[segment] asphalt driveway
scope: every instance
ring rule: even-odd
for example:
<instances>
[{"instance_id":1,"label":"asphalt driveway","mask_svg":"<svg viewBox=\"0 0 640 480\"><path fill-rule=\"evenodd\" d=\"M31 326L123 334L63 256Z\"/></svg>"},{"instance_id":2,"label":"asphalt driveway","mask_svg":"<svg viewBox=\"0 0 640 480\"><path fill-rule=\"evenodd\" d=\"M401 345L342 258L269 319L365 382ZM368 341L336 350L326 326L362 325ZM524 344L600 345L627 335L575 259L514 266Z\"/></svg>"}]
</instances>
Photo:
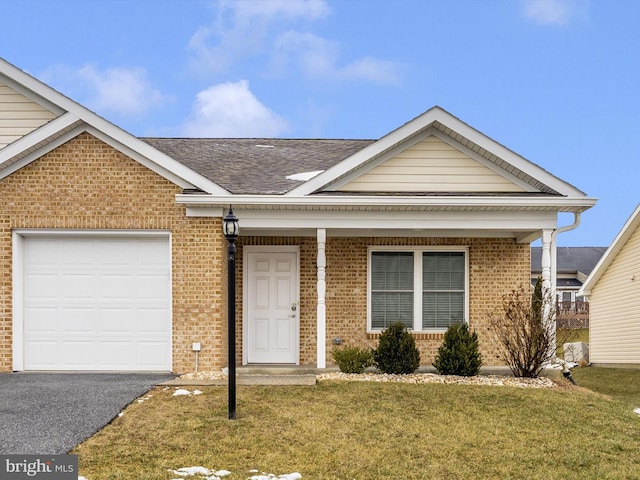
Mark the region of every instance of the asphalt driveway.
<instances>
[{"instance_id":1,"label":"asphalt driveway","mask_svg":"<svg viewBox=\"0 0 640 480\"><path fill-rule=\"evenodd\" d=\"M102 428L121 412L123 408L157 384L175 377L169 374L70 373L0 373L0 454L64 454Z\"/></svg>"}]
</instances>

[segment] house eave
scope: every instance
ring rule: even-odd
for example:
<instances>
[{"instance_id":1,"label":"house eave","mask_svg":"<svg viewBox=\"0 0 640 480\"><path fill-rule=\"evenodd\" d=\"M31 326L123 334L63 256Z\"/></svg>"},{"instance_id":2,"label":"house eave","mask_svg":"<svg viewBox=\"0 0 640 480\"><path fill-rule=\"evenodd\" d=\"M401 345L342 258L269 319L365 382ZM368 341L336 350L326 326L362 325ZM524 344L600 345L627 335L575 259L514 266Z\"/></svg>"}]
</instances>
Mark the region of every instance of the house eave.
<instances>
[{"instance_id":1,"label":"house eave","mask_svg":"<svg viewBox=\"0 0 640 480\"><path fill-rule=\"evenodd\" d=\"M391 211L528 211L583 212L595 205L597 199L588 197L513 197L481 197L457 195L437 196L392 196L362 195L358 196L344 195L320 196L248 195L178 194L175 201L190 208L225 207L232 203L236 207L249 208L259 210L337 210L364 211L370 210Z\"/></svg>"}]
</instances>

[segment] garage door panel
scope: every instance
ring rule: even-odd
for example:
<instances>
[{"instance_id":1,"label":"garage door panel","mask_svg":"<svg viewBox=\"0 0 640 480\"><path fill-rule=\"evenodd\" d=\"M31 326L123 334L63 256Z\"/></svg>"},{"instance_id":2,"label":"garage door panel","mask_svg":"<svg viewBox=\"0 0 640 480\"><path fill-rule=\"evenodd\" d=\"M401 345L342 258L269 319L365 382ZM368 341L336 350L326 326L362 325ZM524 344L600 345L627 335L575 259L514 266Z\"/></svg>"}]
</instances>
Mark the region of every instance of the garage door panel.
<instances>
[{"instance_id":1,"label":"garage door panel","mask_svg":"<svg viewBox=\"0 0 640 480\"><path fill-rule=\"evenodd\" d=\"M161 300L166 298L169 294L169 283L167 275L161 274L144 274L139 276L137 284L138 286L138 296L140 299Z\"/></svg>"},{"instance_id":2,"label":"garage door panel","mask_svg":"<svg viewBox=\"0 0 640 480\"><path fill-rule=\"evenodd\" d=\"M168 236L123 237L85 236L74 238L63 236L47 237L26 237L23 242L24 298L24 368L28 370L171 370L171 326L170 245Z\"/></svg>"},{"instance_id":3,"label":"garage door panel","mask_svg":"<svg viewBox=\"0 0 640 480\"><path fill-rule=\"evenodd\" d=\"M96 342L89 340L81 340L73 341L67 340L61 343L63 357L61 367L66 370L69 369L94 369L95 360L97 358L96 346Z\"/></svg>"},{"instance_id":4,"label":"garage door panel","mask_svg":"<svg viewBox=\"0 0 640 480\"><path fill-rule=\"evenodd\" d=\"M137 317L138 323L138 331L149 335L154 334L160 337L164 337L165 335L170 334L169 322L166 320L167 312L162 309L152 308L139 308Z\"/></svg>"},{"instance_id":5,"label":"garage door panel","mask_svg":"<svg viewBox=\"0 0 640 480\"><path fill-rule=\"evenodd\" d=\"M99 324L101 333L119 333L123 335L127 335L135 331L136 315L136 309L132 308L102 308L100 314L100 320Z\"/></svg>"},{"instance_id":6,"label":"garage door panel","mask_svg":"<svg viewBox=\"0 0 640 480\"><path fill-rule=\"evenodd\" d=\"M47 340L35 340L25 342L25 354L30 360L33 369L54 369L58 360L57 353L59 349L58 346L57 341Z\"/></svg>"},{"instance_id":7,"label":"garage door panel","mask_svg":"<svg viewBox=\"0 0 640 480\"><path fill-rule=\"evenodd\" d=\"M49 300L56 299L58 296L59 286L58 275L54 274L40 274L30 273L26 275L25 282L25 295L29 298L35 301L40 300Z\"/></svg>"},{"instance_id":8,"label":"garage door panel","mask_svg":"<svg viewBox=\"0 0 640 480\"><path fill-rule=\"evenodd\" d=\"M136 296L137 284L137 279L135 275L131 274L119 274L105 273L100 276L100 284L99 295L102 300L118 300L127 299L134 301Z\"/></svg>"},{"instance_id":9,"label":"garage door panel","mask_svg":"<svg viewBox=\"0 0 640 480\"><path fill-rule=\"evenodd\" d=\"M68 274L62 274L59 276L59 280L62 286L62 293L65 299L77 299L94 300L96 295L97 288L96 284L97 280L96 275L90 274L85 274L72 273Z\"/></svg>"},{"instance_id":10,"label":"garage door panel","mask_svg":"<svg viewBox=\"0 0 640 480\"><path fill-rule=\"evenodd\" d=\"M74 307L74 308L60 308L61 328L61 333L67 337L76 334L93 334L96 329L96 325L97 309L91 308Z\"/></svg>"},{"instance_id":11,"label":"garage door panel","mask_svg":"<svg viewBox=\"0 0 640 480\"><path fill-rule=\"evenodd\" d=\"M142 266L150 267L157 266L161 267L166 263L166 259L170 254L170 248L168 243L161 243L159 242L153 245L149 245L148 248L143 248L138 250L138 263Z\"/></svg>"},{"instance_id":12,"label":"garage door panel","mask_svg":"<svg viewBox=\"0 0 640 480\"><path fill-rule=\"evenodd\" d=\"M101 341L98 346L97 345L99 358L104 359L101 363L102 368L112 370L125 369L129 365L137 363L136 360L136 350L134 342L123 340L112 340L110 341Z\"/></svg>"},{"instance_id":13,"label":"garage door panel","mask_svg":"<svg viewBox=\"0 0 640 480\"><path fill-rule=\"evenodd\" d=\"M59 263L65 265L80 267L85 266L85 267L97 264L96 258L98 251L98 245L93 242L87 242L86 239L78 238L79 239L60 238L52 241L52 249L59 253Z\"/></svg>"},{"instance_id":14,"label":"garage door panel","mask_svg":"<svg viewBox=\"0 0 640 480\"><path fill-rule=\"evenodd\" d=\"M161 368L163 359L167 354L167 347L165 343L160 341L153 342L152 340L148 342L140 342L138 345L138 362L144 369L155 370Z\"/></svg>"},{"instance_id":15,"label":"garage door panel","mask_svg":"<svg viewBox=\"0 0 640 480\"><path fill-rule=\"evenodd\" d=\"M53 307L31 307L26 309L25 310L25 332L30 334L41 333L57 333L57 308Z\"/></svg>"},{"instance_id":16,"label":"garage door panel","mask_svg":"<svg viewBox=\"0 0 640 480\"><path fill-rule=\"evenodd\" d=\"M101 243L101 252L100 260L102 265L109 266L125 266L134 263L137 251L137 244L133 242L121 240L111 241L106 240Z\"/></svg>"}]
</instances>

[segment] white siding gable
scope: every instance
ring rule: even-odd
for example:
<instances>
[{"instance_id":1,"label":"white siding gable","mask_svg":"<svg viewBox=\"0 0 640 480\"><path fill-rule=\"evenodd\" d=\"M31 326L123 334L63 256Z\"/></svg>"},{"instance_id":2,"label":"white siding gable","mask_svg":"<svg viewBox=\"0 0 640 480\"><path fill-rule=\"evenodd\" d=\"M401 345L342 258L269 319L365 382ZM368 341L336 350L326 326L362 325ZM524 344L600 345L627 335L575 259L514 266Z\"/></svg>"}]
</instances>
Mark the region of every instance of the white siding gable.
<instances>
[{"instance_id":1,"label":"white siding gable","mask_svg":"<svg viewBox=\"0 0 640 480\"><path fill-rule=\"evenodd\" d=\"M46 109L4 84L0 82L0 149L28 134L40 127L57 116L56 114Z\"/></svg>"},{"instance_id":2,"label":"white siding gable","mask_svg":"<svg viewBox=\"0 0 640 480\"><path fill-rule=\"evenodd\" d=\"M430 136L401 152L339 188L340 191L357 192L524 192L523 188L515 184L500 174L434 136Z\"/></svg>"},{"instance_id":3,"label":"white siding gable","mask_svg":"<svg viewBox=\"0 0 640 480\"><path fill-rule=\"evenodd\" d=\"M625 364L640 363L640 228L636 228L592 289L590 299L590 361L594 363L615 364Z\"/></svg>"}]
</instances>

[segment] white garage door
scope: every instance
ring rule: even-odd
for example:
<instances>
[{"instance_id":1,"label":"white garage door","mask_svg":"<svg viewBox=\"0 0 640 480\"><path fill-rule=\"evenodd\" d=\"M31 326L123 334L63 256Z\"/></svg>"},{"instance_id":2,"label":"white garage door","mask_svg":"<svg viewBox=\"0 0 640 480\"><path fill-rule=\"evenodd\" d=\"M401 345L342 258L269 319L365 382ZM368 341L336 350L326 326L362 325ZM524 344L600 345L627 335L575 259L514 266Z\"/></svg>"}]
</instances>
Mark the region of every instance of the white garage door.
<instances>
[{"instance_id":1,"label":"white garage door","mask_svg":"<svg viewBox=\"0 0 640 480\"><path fill-rule=\"evenodd\" d=\"M171 333L170 246L168 234L145 236L73 236L25 237L23 244L23 284L24 366L25 370L82 370L171 371Z\"/></svg>"}]
</instances>

